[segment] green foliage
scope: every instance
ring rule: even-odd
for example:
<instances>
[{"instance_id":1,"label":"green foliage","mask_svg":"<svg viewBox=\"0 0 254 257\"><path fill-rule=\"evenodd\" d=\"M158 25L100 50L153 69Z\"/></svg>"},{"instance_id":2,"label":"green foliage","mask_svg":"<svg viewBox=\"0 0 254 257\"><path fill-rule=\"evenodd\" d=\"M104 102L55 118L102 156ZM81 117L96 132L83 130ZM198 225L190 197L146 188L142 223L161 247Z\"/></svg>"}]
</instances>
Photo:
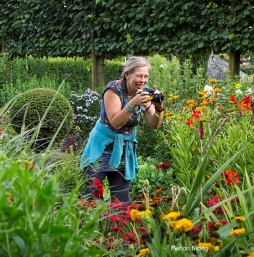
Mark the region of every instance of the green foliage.
<instances>
[{"instance_id":1,"label":"green foliage","mask_svg":"<svg viewBox=\"0 0 254 257\"><path fill-rule=\"evenodd\" d=\"M60 127L60 130L56 137L55 142L58 143L62 141L66 137L72 126L73 112L70 104L66 98L58 92L54 90L45 88L37 88L35 89L31 89L20 95L10 109L10 117L12 121L14 128L17 133L35 128L40 124L39 134L37 136L39 145L47 144L52 138ZM43 121L42 117L46 114L46 117Z\"/></svg>"},{"instance_id":2,"label":"green foliage","mask_svg":"<svg viewBox=\"0 0 254 257\"><path fill-rule=\"evenodd\" d=\"M4 86L6 87L10 85L16 86L16 84L21 83L29 83L31 80L31 78L37 79L40 81L45 79L45 78L56 83L56 84L60 85L63 81L70 86L72 91L78 92L82 91L84 87L88 87L91 83L91 60L89 59L86 60L82 58L35 58L31 57L25 58L15 58L11 60L4 56L0 57L1 63L2 68L0 76L0 89Z\"/></svg>"},{"instance_id":3,"label":"green foliage","mask_svg":"<svg viewBox=\"0 0 254 257\"><path fill-rule=\"evenodd\" d=\"M0 232L0 255L17 257L24 256L107 256L140 255L143 248L148 247L150 252L149 256L193 256L193 249L198 243L193 241L193 235L198 236L200 241L206 243L210 242L210 232L214 231L219 238L215 253L200 250L194 253L198 256L228 256L239 257L253 253L254 214L253 209L253 159L254 151L252 147L254 139L252 131L253 121L253 110L242 104L247 102L246 95L252 92L252 79L247 78L241 81L231 80L216 82L207 81L203 77L201 68L194 77L192 73L193 65L189 59L179 63L176 58L168 62L163 57L155 56L154 63L158 67L166 61L167 69L155 69L158 81L153 78L156 85L162 84L169 79L174 86L165 86L165 114L163 126L149 134L148 128L140 127L142 135L139 140L139 172L131 188L131 195L134 202L126 208L135 208L138 214L141 209L142 228L140 221L130 221L130 212L117 201L106 207L105 203L97 201L88 202L85 198L82 206L77 196L81 181L78 172L80 153L64 153L49 147L44 153L39 153L28 147L30 143L29 130L23 130L18 134L10 134L6 110L13 104L18 96L5 105L0 111ZM188 232L175 230L171 225L182 219L168 220L163 216L173 210L179 211L190 219L195 229ZM236 172L229 179L239 178L236 183L229 184L227 176L222 176L224 169ZM235 236L229 235L236 227L245 229L245 233ZM153 215L144 214L144 204ZM203 89L206 84L210 86L210 91L205 93ZM242 216L242 222L235 220L236 214ZM235 100L230 102L230 94L235 95ZM140 231L146 232L144 237L140 237ZM194 115L193 110L200 111L199 115ZM142 208L137 209L138 203L142 204ZM172 246L181 248L175 251ZM188 100L195 103L192 107ZM115 212L111 212L111 207L115 208ZM35 131L39 131L40 123Z\"/></svg>"},{"instance_id":4,"label":"green foliage","mask_svg":"<svg viewBox=\"0 0 254 257\"><path fill-rule=\"evenodd\" d=\"M16 84L5 84L2 86L2 90L0 92L0 104L3 105L5 104L17 95L23 93L28 90L38 88L47 88L55 90L58 90L59 86L60 85L53 80L46 76L45 76L40 79L39 79L35 77L27 78L23 80L19 79L14 83ZM61 88L59 92L68 99L70 99L71 91L70 84L64 82L64 84Z\"/></svg>"},{"instance_id":5,"label":"green foliage","mask_svg":"<svg viewBox=\"0 0 254 257\"><path fill-rule=\"evenodd\" d=\"M241 66L241 71L242 71L250 75L254 74L254 65L249 65L247 66Z\"/></svg>"},{"instance_id":6,"label":"green foliage","mask_svg":"<svg viewBox=\"0 0 254 257\"><path fill-rule=\"evenodd\" d=\"M0 156L1 164L0 217L0 225L1 229L0 238L0 250L1 256L11 256L15 257L22 256L33 257L38 256L94 256L103 252L96 248L91 241L87 243L91 235L97 227L97 222L100 213L104 207L100 206L92 212L84 212L76 205L75 194L77 187L74 187L72 192L64 195L59 186L58 177L51 173L46 172L39 164L40 162L44 163L43 156L38 159L37 165L32 164L32 159L17 158L16 160L8 158L2 151ZM81 229L79 224L82 218L84 222Z\"/></svg>"},{"instance_id":7,"label":"green foliage","mask_svg":"<svg viewBox=\"0 0 254 257\"><path fill-rule=\"evenodd\" d=\"M84 6L83 1L68 2L62 1L54 2L47 0L42 3L32 0L21 2L13 2L6 1L1 5L0 28L0 33L6 41L6 51L12 56L33 56L40 57L49 56L54 57L63 56L74 57L86 54L90 55L93 49L95 55L113 58L120 55L133 54L151 55L157 53L168 55L195 56L203 55L212 52L226 52L232 49L246 52L254 47L252 19L253 9L248 0L238 1L199 1L184 0L180 2L171 0L144 1L138 0L134 2L120 2L115 0L105 1L88 1Z\"/></svg>"}]
</instances>

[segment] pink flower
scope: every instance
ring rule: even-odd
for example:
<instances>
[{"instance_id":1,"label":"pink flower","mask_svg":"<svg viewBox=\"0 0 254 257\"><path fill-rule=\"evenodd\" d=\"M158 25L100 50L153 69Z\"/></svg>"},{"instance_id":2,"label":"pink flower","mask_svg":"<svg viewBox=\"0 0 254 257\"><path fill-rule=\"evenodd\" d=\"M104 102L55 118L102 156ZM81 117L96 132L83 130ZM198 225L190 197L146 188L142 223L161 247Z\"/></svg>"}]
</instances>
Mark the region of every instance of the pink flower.
<instances>
[{"instance_id":1,"label":"pink flower","mask_svg":"<svg viewBox=\"0 0 254 257\"><path fill-rule=\"evenodd\" d=\"M134 244L138 243L138 241L135 233L133 232L128 232L130 233L126 233L123 237L124 241L125 239L126 244Z\"/></svg>"},{"instance_id":2,"label":"pink flower","mask_svg":"<svg viewBox=\"0 0 254 257\"><path fill-rule=\"evenodd\" d=\"M200 139L203 140L204 138L204 130L203 123L204 122L200 121L200 126L199 131Z\"/></svg>"},{"instance_id":3,"label":"pink flower","mask_svg":"<svg viewBox=\"0 0 254 257\"><path fill-rule=\"evenodd\" d=\"M220 198L216 197L212 197L209 201L206 202L207 207L211 207L219 203L220 203ZM219 207L218 207L212 211L214 214L224 214L224 211L220 205Z\"/></svg>"}]
</instances>

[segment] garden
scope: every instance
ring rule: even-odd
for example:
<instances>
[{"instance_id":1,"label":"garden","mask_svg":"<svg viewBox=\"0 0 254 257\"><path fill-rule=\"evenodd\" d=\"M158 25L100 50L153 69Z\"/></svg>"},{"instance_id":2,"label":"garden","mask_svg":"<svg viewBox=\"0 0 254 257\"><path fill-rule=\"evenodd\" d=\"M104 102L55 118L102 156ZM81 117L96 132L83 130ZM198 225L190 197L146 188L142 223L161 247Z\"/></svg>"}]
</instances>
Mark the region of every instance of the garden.
<instances>
[{"instance_id":1,"label":"garden","mask_svg":"<svg viewBox=\"0 0 254 257\"><path fill-rule=\"evenodd\" d=\"M155 55L148 58L153 68L149 85L163 90L165 97L165 110L163 126L156 130L150 130L145 124L138 128L138 150L139 171L131 186L131 203L127 205L115 200L110 202L107 180L102 183L93 180L93 201L88 196L79 194L84 182L80 174L79 166L80 156L91 129L98 118L100 106L101 89L93 90L89 88L89 79L84 86L81 82L74 84L73 78L80 75L66 74L64 68L55 70L54 77L47 73L42 73L42 68L37 67L38 75L31 67L36 63L35 59L13 62L12 67L17 69L7 80L3 75L8 68L5 58L1 58L0 66L3 70L0 74L1 96L0 125L0 255L11 257L49 257L54 256L69 257L123 257L144 256L163 257L216 256L249 257L254 256L254 159L254 135L253 131L254 117L254 105L252 98L254 87L254 73L242 79L229 77L223 82L206 76L206 67L194 65L190 60L180 61L175 57L168 59L162 56ZM121 64L121 59L106 63L106 81L119 78L118 69ZM74 64L89 72L89 62L74 60ZM34 103L40 103L40 108L36 109Z\"/></svg>"}]
</instances>

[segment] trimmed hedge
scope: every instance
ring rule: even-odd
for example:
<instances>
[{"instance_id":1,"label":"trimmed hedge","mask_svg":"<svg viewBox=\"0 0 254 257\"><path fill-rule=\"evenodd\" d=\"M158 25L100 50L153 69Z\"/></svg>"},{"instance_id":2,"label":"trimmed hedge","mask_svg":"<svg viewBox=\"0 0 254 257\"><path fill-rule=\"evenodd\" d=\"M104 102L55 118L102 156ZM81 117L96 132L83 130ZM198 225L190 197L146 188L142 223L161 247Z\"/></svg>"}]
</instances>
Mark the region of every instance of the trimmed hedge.
<instances>
[{"instance_id":1,"label":"trimmed hedge","mask_svg":"<svg viewBox=\"0 0 254 257\"><path fill-rule=\"evenodd\" d=\"M65 118L65 120L54 142L55 143L60 143L68 134L72 127L73 123L73 111L71 106L69 102L63 95L56 91L51 89L43 88L36 88L27 91L19 96L14 104L10 109L10 118L12 122L14 130L18 133L20 133L21 129L28 130L37 127L45 112L47 111L46 117L42 125L38 135L39 145L47 146L47 144L53 137L63 121Z\"/></svg>"},{"instance_id":2,"label":"trimmed hedge","mask_svg":"<svg viewBox=\"0 0 254 257\"><path fill-rule=\"evenodd\" d=\"M45 77L59 85L64 81L71 86L71 90L76 93L83 93L87 88L91 88L92 83L91 74L91 59L75 58L42 58L44 59L29 57L25 59L20 58L16 58L12 61L8 60L3 54L0 58L0 66L1 70L0 75L0 89L2 89L4 84L11 85L15 85L17 82L22 84L24 83L28 83L32 77L42 80ZM121 61L117 60L105 60L105 83L113 79L119 79L119 69L121 65Z\"/></svg>"}]
</instances>

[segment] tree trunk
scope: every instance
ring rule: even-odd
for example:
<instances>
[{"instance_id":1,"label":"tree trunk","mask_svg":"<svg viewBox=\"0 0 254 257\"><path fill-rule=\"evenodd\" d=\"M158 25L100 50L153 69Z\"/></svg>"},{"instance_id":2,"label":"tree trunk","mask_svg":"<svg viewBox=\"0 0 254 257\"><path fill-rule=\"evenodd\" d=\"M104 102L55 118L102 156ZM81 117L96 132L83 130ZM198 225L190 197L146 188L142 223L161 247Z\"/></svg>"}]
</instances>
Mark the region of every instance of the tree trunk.
<instances>
[{"instance_id":1,"label":"tree trunk","mask_svg":"<svg viewBox=\"0 0 254 257\"><path fill-rule=\"evenodd\" d=\"M105 86L104 71L104 56L96 56L94 53L94 51L92 51L92 89L94 90L99 87L99 88L103 88Z\"/></svg>"},{"instance_id":2,"label":"tree trunk","mask_svg":"<svg viewBox=\"0 0 254 257\"><path fill-rule=\"evenodd\" d=\"M229 66L230 74L231 78L233 78L240 75L240 51L234 50L235 49L230 49L229 56ZM231 17L233 20L233 18L235 14L236 0L231 0L230 3L230 7ZM233 31L232 33L234 33Z\"/></svg>"},{"instance_id":3,"label":"tree trunk","mask_svg":"<svg viewBox=\"0 0 254 257\"><path fill-rule=\"evenodd\" d=\"M1 53L4 53L5 47L5 41L3 36L2 35L1 42Z\"/></svg>"},{"instance_id":4,"label":"tree trunk","mask_svg":"<svg viewBox=\"0 0 254 257\"><path fill-rule=\"evenodd\" d=\"M229 65L230 75L233 79L236 76L240 77L240 51L230 50L229 57Z\"/></svg>"}]
</instances>

